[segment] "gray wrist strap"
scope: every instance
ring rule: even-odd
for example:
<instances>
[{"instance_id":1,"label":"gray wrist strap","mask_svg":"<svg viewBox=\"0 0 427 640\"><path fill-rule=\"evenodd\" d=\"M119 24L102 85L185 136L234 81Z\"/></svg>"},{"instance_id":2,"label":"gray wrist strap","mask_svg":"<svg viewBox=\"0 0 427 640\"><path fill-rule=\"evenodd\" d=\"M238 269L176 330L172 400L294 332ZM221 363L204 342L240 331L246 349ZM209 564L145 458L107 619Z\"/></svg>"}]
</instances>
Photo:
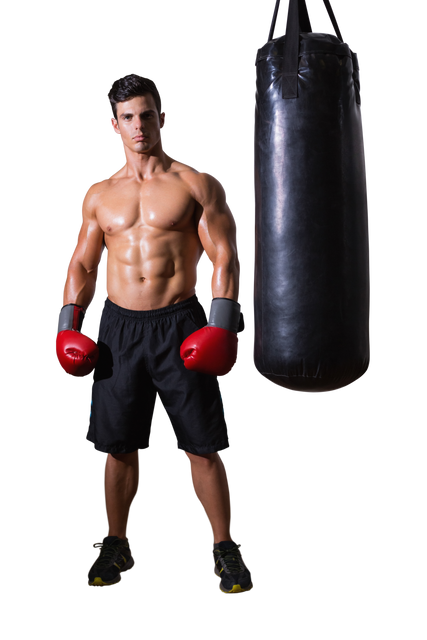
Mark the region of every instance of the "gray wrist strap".
<instances>
[{"instance_id":1,"label":"gray wrist strap","mask_svg":"<svg viewBox=\"0 0 427 640\"><path fill-rule=\"evenodd\" d=\"M208 324L207 326L213 326L229 330L236 334L244 329L244 325L243 316L240 311L240 304L232 300L225 298L214 298L212 301Z\"/></svg>"},{"instance_id":2,"label":"gray wrist strap","mask_svg":"<svg viewBox=\"0 0 427 640\"><path fill-rule=\"evenodd\" d=\"M84 308L74 304L68 304L63 306L60 313L58 327L58 333L65 330L73 330L80 331L85 313Z\"/></svg>"}]
</instances>

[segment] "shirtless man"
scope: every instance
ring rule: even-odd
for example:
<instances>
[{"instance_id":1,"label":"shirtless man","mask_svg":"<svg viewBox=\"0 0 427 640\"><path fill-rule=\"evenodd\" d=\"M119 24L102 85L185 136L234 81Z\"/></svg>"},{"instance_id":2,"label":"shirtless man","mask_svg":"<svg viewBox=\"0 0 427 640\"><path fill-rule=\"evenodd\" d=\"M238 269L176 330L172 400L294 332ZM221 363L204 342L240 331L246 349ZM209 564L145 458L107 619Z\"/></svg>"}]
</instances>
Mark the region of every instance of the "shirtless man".
<instances>
[{"instance_id":1,"label":"shirtless man","mask_svg":"<svg viewBox=\"0 0 427 640\"><path fill-rule=\"evenodd\" d=\"M126 533L129 510L138 486L138 450L148 447L151 421L157 392L170 417L180 447L190 459L194 488L207 514L213 530L215 571L221 578L220 589L229 594L252 588L251 576L230 533L230 501L226 472L217 451L228 447L227 432L216 375L222 375L231 369L237 356L237 332L243 328L238 299L239 266L237 257L235 226L223 189L217 180L172 159L162 149L161 132L165 119L157 89L152 81L131 74L115 82L109 94L114 116L113 128L122 138L126 159L126 165L110 178L92 186L86 195L83 206L83 221L76 248L69 266L57 336L57 355L64 369L74 375L87 375L95 366L90 423L87 437L97 449L106 453L105 488L109 532L103 541L99 557L89 572L89 584L103 586L120 582L120 574L134 565ZM84 314L94 295L98 267L104 247L108 249L107 276L107 298L101 321L98 345L80 332ZM196 267L204 250L213 263L212 304L209 323L195 295Z\"/></svg>"}]
</instances>

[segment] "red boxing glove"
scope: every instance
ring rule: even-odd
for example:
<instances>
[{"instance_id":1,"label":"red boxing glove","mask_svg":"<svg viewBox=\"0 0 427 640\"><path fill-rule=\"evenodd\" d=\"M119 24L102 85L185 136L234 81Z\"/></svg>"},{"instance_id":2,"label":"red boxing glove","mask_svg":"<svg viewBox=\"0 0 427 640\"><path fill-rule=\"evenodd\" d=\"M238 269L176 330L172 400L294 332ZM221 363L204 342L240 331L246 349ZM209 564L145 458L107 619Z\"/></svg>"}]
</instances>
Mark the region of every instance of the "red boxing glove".
<instances>
[{"instance_id":1,"label":"red boxing glove","mask_svg":"<svg viewBox=\"0 0 427 640\"><path fill-rule=\"evenodd\" d=\"M99 356L99 349L95 342L81 333L80 332L85 312L82 307L72 304L68 304L63 307L60 314L56 347L57 356L61 365L66 372L75 376L84 376L90 373L94 368Z\"/></svg>"},{"instance_id":2,"label":"red boxing glove","mask_svg":"<svg viewBox=\"0 0 427 640\"><path fill-rule=\"evenodd\" d=\"M208 324L204 327L190 335L181 345L180 354L186 368L198 372L218 376L227 374L236 362L238 341L237 332L242 331L244 327L243 317L240 311L240 306L237 302L224 298L213 298Z\"/></svg>"}]
</instances>

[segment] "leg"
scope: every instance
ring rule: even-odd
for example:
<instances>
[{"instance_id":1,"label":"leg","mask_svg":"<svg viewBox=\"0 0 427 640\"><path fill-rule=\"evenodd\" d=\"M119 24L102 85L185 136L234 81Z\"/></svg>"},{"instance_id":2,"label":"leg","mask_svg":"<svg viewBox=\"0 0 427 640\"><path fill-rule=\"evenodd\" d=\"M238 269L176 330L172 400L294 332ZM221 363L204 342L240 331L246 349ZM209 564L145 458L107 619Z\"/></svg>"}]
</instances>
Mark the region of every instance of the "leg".
<instances>
[{"instance_id":1,"label":"leg","mask_svg":"<svg viewBox=\"0 0 427 640\"><path fill-rule=\"evenodd\" d=\"M193 483L195 491L207 514L213 530L214 539L214 543L218 543L226 540L231 540L230 529L230 500L228 484L225 469L221 459L217 453L197 455L186 452L190 460Z\"/></svg>"},{"instance_id":2,"label":"leg","mask_svg":"<svg viewBox=\"0 0 427 640\"><path fill-rule=\"evenodd\" d=\"M137 490L139 473L138 464L138 450L125 454L108 454L105 471L105 491L107 514L109 525L109 531L108 535L117 536L122 539L126 539L126 528L130 506Z\"/></svg>"}]
</instances>

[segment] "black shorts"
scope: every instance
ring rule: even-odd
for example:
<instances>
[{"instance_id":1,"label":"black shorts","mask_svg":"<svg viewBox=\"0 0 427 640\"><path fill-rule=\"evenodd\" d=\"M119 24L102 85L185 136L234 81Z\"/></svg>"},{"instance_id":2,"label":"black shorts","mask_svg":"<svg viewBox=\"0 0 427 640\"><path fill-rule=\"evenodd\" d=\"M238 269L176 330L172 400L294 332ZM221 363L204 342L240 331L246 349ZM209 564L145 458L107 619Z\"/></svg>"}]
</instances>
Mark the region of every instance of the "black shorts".
<instances>
[{"instance_id":1,"label":"black shorts","mask_svg":"<svg viewBox=\"0 0 427 640\"><path fill-rule=\"evenodd\" d=\"M206 316L195 295L186 300L167 307L146 311L137 311L121 308L107 299L102 315L98 343L100 354L94 374L91 415L87 439L94 443L96 449L108 453L127 453L148 447L152 417L157 392L172 422L180 449L196 454L212 453L228 447L227 431L220 392L216 377L187 370L180 356L180 347L185 338L206 324Z\"/></svg>"}]
</instances>

